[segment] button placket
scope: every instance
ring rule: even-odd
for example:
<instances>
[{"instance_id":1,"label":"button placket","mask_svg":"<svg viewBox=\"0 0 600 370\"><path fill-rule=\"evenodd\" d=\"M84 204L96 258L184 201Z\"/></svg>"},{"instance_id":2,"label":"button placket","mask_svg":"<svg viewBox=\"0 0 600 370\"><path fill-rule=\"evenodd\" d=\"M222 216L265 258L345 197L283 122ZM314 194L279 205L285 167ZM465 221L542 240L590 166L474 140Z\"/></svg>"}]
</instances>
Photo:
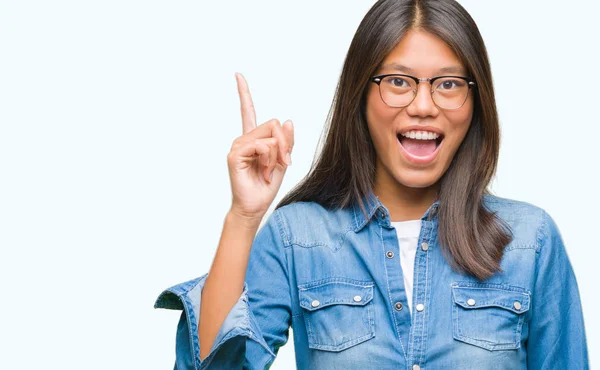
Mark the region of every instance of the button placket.
<instances>
[{"instance_id":1,"label":"button placket","mask_svg":"<svg viewBox=\"0 0 600 370\"><path fill-rule=\"evenodd\" d=\"M408 346L408 353L414 360L418 361L424 357L424 349L428 340L427 329L430 324L426 319L429 315L425 310L425 305L429 304L428 295L431 288L431 283L427 280L431 278L431 268L427 268L431 261L432 252L430 247L434 247L435 233L436 221L423 221L420 233L419 242L415 256L414 277L413 288L414 292L413 297L413 312L410 331L411 335L411 340ZM421 368L419 363L413 363L412 368L416 370Z\"/></svg>"}]
</instances>

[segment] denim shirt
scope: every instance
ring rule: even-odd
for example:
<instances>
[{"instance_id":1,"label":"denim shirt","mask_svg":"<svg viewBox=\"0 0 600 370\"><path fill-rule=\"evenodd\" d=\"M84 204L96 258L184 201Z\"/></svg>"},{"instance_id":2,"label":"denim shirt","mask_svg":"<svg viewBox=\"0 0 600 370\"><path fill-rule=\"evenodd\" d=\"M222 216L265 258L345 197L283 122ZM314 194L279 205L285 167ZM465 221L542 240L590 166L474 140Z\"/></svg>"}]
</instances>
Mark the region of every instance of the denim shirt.
<instances>
[{"instance_id":1,"label":"denim shirt","mask_svg":"<svg viewBox=\"0 0 600 370\"><path fill-rule=\"evenodd\" d=\"M343 210L329 210L313 202L300 202L287 205L274 211L259 230L253 242L242 294L227 316L207 357L200 359L198 329L201 294L207 274L167 289L156 299L155 308L183 310L177 327L175 369L267 369L273 363L280 347L288 341L290 325L293 330L297 369L407 369L589 369L583 317L577 282L558 228L546 211L528 203L485 194L484 205L507 223L513 232L513 241L505 247L501 263L502 273L498 272L484 282L454 271L444 258L437 239L437 200L423 216L414 265L412 318L409 311L399 256L400 247L386 207L371 193L366 196L368 215L367 219L357 204Z\"/></svg>"}]
</instances>

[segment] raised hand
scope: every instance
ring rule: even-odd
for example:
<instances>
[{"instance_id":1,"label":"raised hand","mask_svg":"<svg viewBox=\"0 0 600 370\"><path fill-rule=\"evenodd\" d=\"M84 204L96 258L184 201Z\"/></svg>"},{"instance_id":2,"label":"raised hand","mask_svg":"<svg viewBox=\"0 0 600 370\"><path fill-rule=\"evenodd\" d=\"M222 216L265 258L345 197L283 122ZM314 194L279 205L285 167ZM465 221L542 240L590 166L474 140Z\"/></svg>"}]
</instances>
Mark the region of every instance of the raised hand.
<instances>
[{"instance_id":1,"label":"raised hand","mask_svg":"<svg viewBox=\"0 0 600 370\"><path fill-rule=\"evenodd\" d=\"M291 163L291 153L294 143L293 125L291 120L286 120L282 126L277 119L272 119L256 127L256 115L251 95L245 78L241 74L236 73L237 84L241 107L243 134L234 140L227 158L233 199L231 211L239 215L260 221L274 199L280 187L287 168Z\"/></svg>"}]
</instances>

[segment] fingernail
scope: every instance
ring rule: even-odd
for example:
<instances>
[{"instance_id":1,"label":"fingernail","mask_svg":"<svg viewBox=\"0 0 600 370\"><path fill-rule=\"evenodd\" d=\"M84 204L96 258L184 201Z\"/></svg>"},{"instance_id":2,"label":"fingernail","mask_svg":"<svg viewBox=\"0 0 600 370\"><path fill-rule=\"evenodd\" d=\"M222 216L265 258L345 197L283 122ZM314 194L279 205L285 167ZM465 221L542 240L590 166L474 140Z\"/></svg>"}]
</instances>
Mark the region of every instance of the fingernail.
<instances>
[{"instance_id":1,"label":"fingernail","mask_svg":"<svg viewBox=\"0 0 600 370\"><path fill-rule=\"evenodd\" d=\"M273 177L273 173L275 172L271 172L269 179L269 182L272 182Z\"/></svg>"},{"instance_id":2,"label":"fingernail","mask_svg":"<svg viewBox=\"0 0 600 370\"><path fill-rule=\"evenodd\" d=\"M270 163L270 156L267 157L266 165L268 166Z\"/></svg>"},{"instance_id":3,"label":"fingernail","mask_svg":"<svg viewBox=\"0 0 600 370\"><path fill-rule=\"evenodd\" d=\"M286 155L286 162L288 166L291 165L291 156L289 152Z\"/></svg>"}]
</instances>

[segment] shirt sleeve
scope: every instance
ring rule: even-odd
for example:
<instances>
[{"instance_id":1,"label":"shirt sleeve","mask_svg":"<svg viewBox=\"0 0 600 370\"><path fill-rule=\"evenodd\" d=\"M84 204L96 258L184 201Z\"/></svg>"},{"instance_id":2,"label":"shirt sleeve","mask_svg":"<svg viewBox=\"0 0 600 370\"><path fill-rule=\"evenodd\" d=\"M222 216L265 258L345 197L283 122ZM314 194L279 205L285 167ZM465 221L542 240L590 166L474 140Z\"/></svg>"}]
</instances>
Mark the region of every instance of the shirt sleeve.
<instances>
[{"instance_id":1,"label":"shirt sleeve","mask_svg":"<svg viewBox=\"0 0 600 370\"><path fill-rule=\"evenodd\" d=\"M176 333L176 351L175 370L192 369L196 370L213 369L268 369L276 357L279 348L287 342L291 320L291 304L287 261L280 231L279 213L276 209L259 230L252 244L243 290L240 297L226 317L216 337L209 355L205 359L200 358L198 327L200 313L201 293L208 273L200 277L174 286L163 291L156 300L154 308L182 310Z\"/></svg>"},{"instance_id":2,"label":"shirt sleeve","mask_svg":"<svg viewBox=\"0 0 600 370\"><path fill-rule=\"evenodd\" d=\"M589 369L587 345L578 285L559 230L554 220L544 210L538 237L539 248L536 269L536 277L532 301L533 310L530 325L527 346L527 355L528 369Z\"/></svg>"}]
</instances>

